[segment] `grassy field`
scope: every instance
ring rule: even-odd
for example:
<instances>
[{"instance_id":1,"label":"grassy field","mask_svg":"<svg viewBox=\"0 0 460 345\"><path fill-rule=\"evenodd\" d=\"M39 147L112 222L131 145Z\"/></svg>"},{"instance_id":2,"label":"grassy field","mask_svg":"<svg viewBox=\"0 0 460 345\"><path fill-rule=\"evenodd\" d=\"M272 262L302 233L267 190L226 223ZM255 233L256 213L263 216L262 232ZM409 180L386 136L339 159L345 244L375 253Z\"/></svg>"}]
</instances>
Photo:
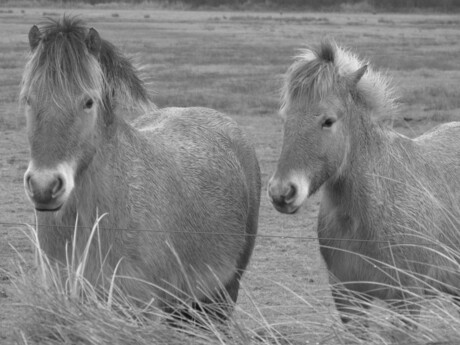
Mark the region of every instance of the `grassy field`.
<instances>
[{"instance_id":1,"label":"grassy field","mask_svg":"<svg viewBox=\"0 0 460 345\"><path fill-rule=\"evenodd\" d=\"M367 58L374 66L387 71L400 91L401 101L401 114L377 119L410 136L415 136L441 122L460 120L460 20L458 16L438 15L421 15L298 13L183 12L177 11L83 9L66 12L80 15L103 36L134 57L146 70L157 106L206 106L228 113L241 124L253 139L261 165L264 190L260 215L259 237L249 270L246 274L235 318L251 330L266 330L268 325L279 333L279 344L336 344L342 342L340 326L329 292L326 271L319 254L315 231L319 197L315 196L296 216L281 215L272 208L265 196L266 182L273 170L281 148L281 121L277 118L278 94L283 74L298 49L329 37ZM18 89L28 50L27 35L29 28L47 16L59 16L62 10L13 8L0 11L0 197L0 343L6 344L23 341L17 327L32 312L16 292L10 274L18 275L18 257L22 256L30 267L32 260L32 247L26 237L26 227L10 223L33 223L33 212L24 195L22 177L28 163L28 149L24 126L25 120L17 104ZM435 335L425 341L443 340L449 330L444 321L427 319L427 325ZM398 342L394 335L386 338L382 334L382 343Z\"/></svg>"}]
</instances>

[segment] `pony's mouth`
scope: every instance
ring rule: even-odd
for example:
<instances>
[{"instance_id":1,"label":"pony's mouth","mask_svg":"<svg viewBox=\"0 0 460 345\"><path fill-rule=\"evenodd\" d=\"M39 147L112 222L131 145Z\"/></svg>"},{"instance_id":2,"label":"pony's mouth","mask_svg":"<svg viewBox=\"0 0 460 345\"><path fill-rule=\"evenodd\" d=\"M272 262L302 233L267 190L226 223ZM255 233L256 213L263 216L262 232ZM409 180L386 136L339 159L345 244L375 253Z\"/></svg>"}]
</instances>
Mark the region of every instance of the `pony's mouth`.
<instances>
[{"instance_id":1,"label":"pony's mouth","mask_svg":"<svg viewBox=\"0 0 460 345\"><path fill-rule=\"evenodd\" d=\"M62 208L63 204L60 205L56 207L43 207L42 205L38 206L35 207L35 210L41 212L56 212L60 210Z\"/></svg>"},{"instance_id":2,"label":"pony's mouth","mask_svg":"<svg viewBox=\"0 0 460 345\"><path fill-rule=\"evenodd\" d=\"M291 208L284 213L290 214L294 214L297 213L300 208L301 207L293 207Z\"/></svg>"},{"instance_id":3,"label":"pony's mouth","mask_svg":"<svg viewBox=\"0 0 460 345\"><path fill-rule=\"evenodd\" d=\"M291 206L293 207L288 207L285 211L284 213L289 214L293 214L297 213L297 212L300 208L300 206Z\"/></svg>"},{"instance_id":4,"label":"pony's mouth","mask_svg":"<svg viewBox=\"0 0 460 345\"><path fill-rule=\"evenodd\" d=\"M280 212L280 213L289 214L295 214L300 208L300 206L295 206L291 204L285 204L281 205L274 203L272 203L276 210Z\"/></svg>"}]
</instances>

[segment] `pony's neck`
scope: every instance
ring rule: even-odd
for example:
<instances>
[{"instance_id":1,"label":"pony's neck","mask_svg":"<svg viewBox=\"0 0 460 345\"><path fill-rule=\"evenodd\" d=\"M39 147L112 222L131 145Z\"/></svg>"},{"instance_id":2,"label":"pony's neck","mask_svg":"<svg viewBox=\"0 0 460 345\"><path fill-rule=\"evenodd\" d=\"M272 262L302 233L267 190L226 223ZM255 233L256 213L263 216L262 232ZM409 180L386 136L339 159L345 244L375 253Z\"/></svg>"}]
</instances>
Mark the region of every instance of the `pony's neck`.
<instances>
[{"instance_id":1,"label":"pony's neck","mask_svg":"<svg viewBox=\"0 0 460 345\"><path fill-rule=\"evenodd\" d=\"M126 178L125 174L127 162L120 158L119 150L127 145L136 145L135 129L123 120L119 119L103 130L108 132L103 134L96 153L88 167L77 176L74 190L61 211L55 213L43 212L38 212L38 226L40 233L41 246L50 258L56 259L60 262L66 262L66 243L70 244L76 230L77 225L76 246L79 255L86 246L96 221L103 213L109 213L99 221L99 227L108 229L129 227L122 221L129 218L122 212L126 212L126 207L121 206L126 197L127 191L126 183L122 180ZM104 254L109 253L113 244L110 239L111 231L102 231L96 237L102 239L96 247L94 257L99 250ZM109 256L106 263L116 265ZM110 238L104 241L104 237ZM93 246L96 240L92 240Z\"/></svg>"},{"instance_id":2,"label":"pony's neck","mask_svg":"<svg viewBox=\"0 0 460 345\"><path fill-rule=\"evenodd\" d=\"M75 189L72 193L65 210L65 214L60 221L68 223L74 224L78 213L78 224L87 228L93 226L96 219L105 213L109 213L112 211L109 205L115 205L116 201L124 197L126 184L120 183L120 179L124 177L125 165L129 163L121 159L119 154L124 146L132 144L134 145L135 137L134 129L121 117L114 117L112 123L108 126L101 129L101 133L98 133L99 141L97 145L97 151L92 160L86 169L79 173L76 179ZM109 225L105 219L102 223ZM112 218L113 214L106 218Z\"/></svg>"},{"instance_id":3,"label":"pony's neck","mask_svg":"<svg viewBox=\"0 0 460 345\"><path fill-rule=\"evenodd\" d=\"M371 194L372 184L370 177L375 173L375 162L386 155L388 148L388 133L373 122L369 114L362 110L356 110L350 115L349 130L350 134L348 151L342 168L339 174L334 178L327 182L323 191L329 199L344 214L361 217L369 206L369 198Z\"/></svg>"}]
</instances>

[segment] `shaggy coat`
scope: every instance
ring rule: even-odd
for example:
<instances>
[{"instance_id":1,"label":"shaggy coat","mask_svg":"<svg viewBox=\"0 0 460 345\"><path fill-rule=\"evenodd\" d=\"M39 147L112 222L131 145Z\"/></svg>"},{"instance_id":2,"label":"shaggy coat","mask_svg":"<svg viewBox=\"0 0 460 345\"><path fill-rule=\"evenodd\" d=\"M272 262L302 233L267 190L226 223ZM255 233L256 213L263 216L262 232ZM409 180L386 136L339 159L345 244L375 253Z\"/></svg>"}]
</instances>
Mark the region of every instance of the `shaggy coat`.
<instances>
[{"instance_id":1,"label":"shaggy coat","mask_svg":"<svg viewBox=\"0 0 460 345\"><path fill-rule=\"evenodd\" d=\"M134 300L148 303L153 299L157 306L167 309L179 299L185 301L226 302L225 294L236 302L240 280L252 253L257 229L260 194L260 171L253 146L233 120L211 109L199 108L175 108L157 109L150 101L145 86L136 69L112 44L100 38L96 30L87 28L79 19L65 17L31 29L29 36L32 52L23 76L21 98L26 104L27 127L31 151L31 162L25 177L26 191L37 209L37 229L40 246L49 257L62 264L68 260L72 241L76 242L77 256L82 255L95 221L104 214L91 244L85 276L94 285L105 287L115 273L117 286ZM132 123L127 123L122 116L129 109L143 114Z\"/></svg>"},{"instance_id":2,"label":"shaggy coat","mask_svg":"<svg viewBox=\"0 0 460 345\"><path fill-rule=\"evenodd\" d=\"M294 214L307 197L321 189L322 195L318 221L318 235L321 253L329 270L332 289L337 308L344 314L359 313L360 299L366 301L379 298L403 310L408 309L414 316L418 313L417 296L434 291L452 293L458 301L460 290L460 155L460 122L443 124L415 139L411 139L375 123L372 118L394 113L397 109L393 90L385 76L373 70L351 53L330 42L323 42L320 46L304 51L287 72L280 115L285 118L283 147L276 171L269 184L269 194L275 207L282 212Z\"/></svg>"}]
</instances>

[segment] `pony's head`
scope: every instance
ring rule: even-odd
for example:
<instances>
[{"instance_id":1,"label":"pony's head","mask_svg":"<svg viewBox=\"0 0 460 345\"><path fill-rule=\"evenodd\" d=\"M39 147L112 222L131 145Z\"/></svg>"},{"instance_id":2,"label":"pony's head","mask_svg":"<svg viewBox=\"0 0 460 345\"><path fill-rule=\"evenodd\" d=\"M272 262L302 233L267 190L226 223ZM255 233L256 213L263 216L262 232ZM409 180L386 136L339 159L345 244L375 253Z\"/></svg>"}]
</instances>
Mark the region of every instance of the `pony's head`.
<instances>
[{"instance_id":1,"label":"pony's head","mask_svg":"<svg viewBox=\"0 0 460 345\"><path fill-rule=\"evenodd\" d=\"M268 194L276 209L285 213L295 213L308 196L314 193L328 180L339 175L347 163L348 152L350 145L350 136L354 135L352 122L358 118L357 111L377 109L389 104L389 90L386 86L387 81L377 73L368 70L368 66L351 54L331 42L324 42L318 47L306 50L292 64L286 75L280 114L284 121L284 134L283 145L276 171L268 183Z\"/></svg>"},{"instance_id":2,"label":"pony's head","mask_svg":"<svg viewBox=\"0 0 460 345\"><path fill-rule=\"evenodd\" d=\"M20 98L25 107L28 139L30 144L31 158L24 180L26 192L37 209L51 211L60 209L74 188L76 176L87 168L97 151L102 136L107 134L115 122L114 108L120 99L132 102L149 102L143 83L137 76L133 67L128 60L119 54L111 44L101 39L97 31L93 28L87 29L80 19L65 17L58 21L49 21L40 28L33 26L29 33L29 40L31 55L24 71Z\"/></svg>"}]
</instances>

